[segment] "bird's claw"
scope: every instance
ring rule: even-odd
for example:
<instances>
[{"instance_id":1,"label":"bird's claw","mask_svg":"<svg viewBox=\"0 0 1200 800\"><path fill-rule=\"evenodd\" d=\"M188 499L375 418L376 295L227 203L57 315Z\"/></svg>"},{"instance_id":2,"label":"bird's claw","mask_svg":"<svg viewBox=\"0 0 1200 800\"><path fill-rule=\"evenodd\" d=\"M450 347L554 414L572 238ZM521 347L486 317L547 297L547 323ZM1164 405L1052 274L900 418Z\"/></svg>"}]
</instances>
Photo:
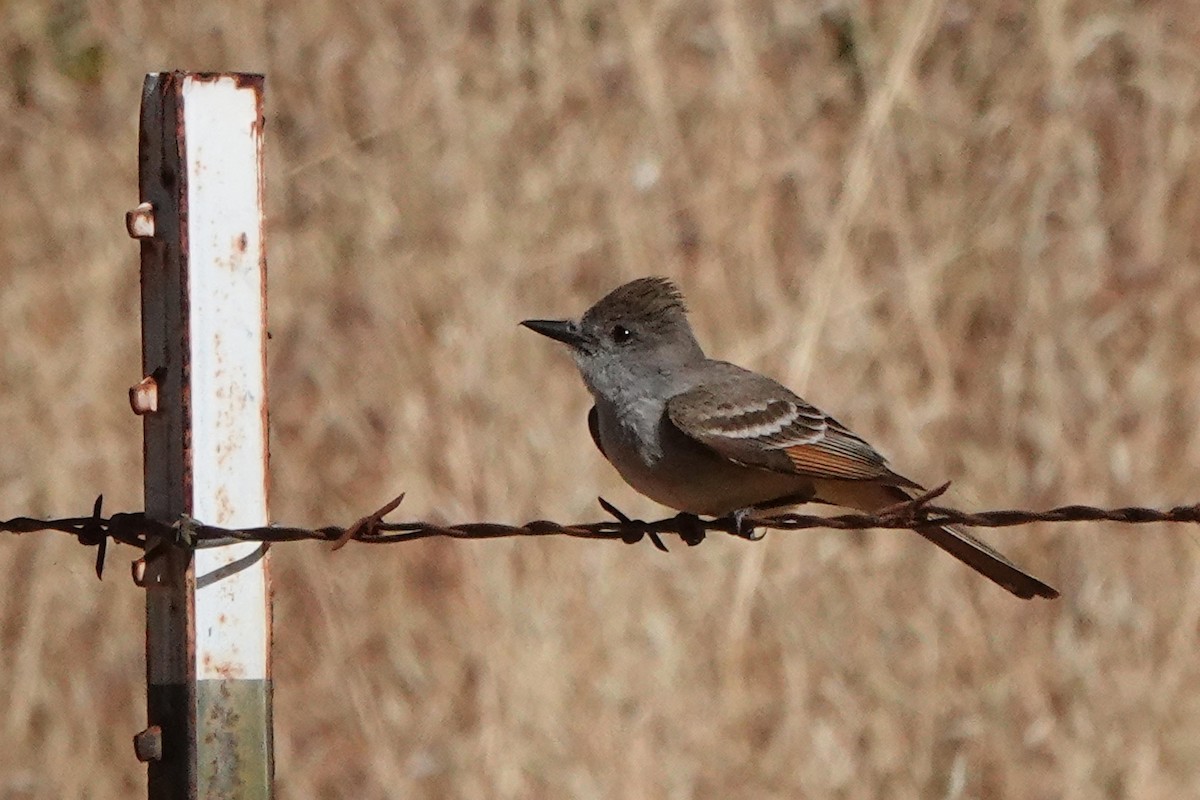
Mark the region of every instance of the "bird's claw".
<instances>
[{"instance_id":1,"label":"bird's claw","mask_svg":"<svg viewBox=\"0 0 1200 800\"><path fill-rule=\"evenodd\" d=\"M765 530L759 528L754 524L754 520L751 516L753 509L738 509L732 513L733 527L733 533L739 537L744 538L750 541L757 541L762 539L765 535Z\"/></svg>"}]
</instances>

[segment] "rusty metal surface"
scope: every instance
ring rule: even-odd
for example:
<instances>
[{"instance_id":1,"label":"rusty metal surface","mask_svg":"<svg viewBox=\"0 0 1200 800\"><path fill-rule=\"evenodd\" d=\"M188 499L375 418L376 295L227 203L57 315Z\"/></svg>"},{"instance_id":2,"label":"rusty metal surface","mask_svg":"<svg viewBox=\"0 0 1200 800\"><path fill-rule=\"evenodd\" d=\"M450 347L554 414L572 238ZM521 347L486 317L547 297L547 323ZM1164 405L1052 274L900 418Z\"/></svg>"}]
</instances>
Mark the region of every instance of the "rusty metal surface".
<instances>
[{"instance_id":1,"label":"rusty metal surface","mask_svg":"<svg viewBox=\"0 0 1200 800\"><path fill-rule=\"evenodd\" d=\"M236 524L266 524L265 299L261 157L262 77L174 72L148 76L144 87L139 161L141 202L126 218L130 233L141 240L143 374L149 376L131 391L131 405L143 415L145 438L145 498L147 518L167 524L198 514ZM147 638L148 730L138 737L139 756L160 747L160 758L148 759L149 798L270 797L273 777L269 674L270 604L264 545L237 543L195 554L159 535L146 535L146 556L134 578L147 590Z\"/></svg>"},{"instance_id":2,"label":"rusty metal surface","mask_svg":"<svg viewBox=\"0 0 1200 800\"><path fill-rule=\"evenodd\" d=\"M135 735L133 742L136 757L142 762L157 761L162 759L162 729L157 725L152 725Z\"/></svg>"},{"instance_id":3,"label":"rusty metal surface","mask_svg":"<svg viewBox=\"0 0 1200 800\"><path fill-rule=\"evenodd\" d=\"M147 239L155 237L155 220L153 204L147 202L143 202L126 214L126 225L127 231L132 238L139 239Z\"/></svg>"},{"instance_id":4,"label":"rusty metal surface","mask_svg":"<svg viewBox=\"0 0 1200 800\"><path fill-rule=\"evenodd\" d=\"M183 355L186 350L183 291L186 270L184 245L179 220L186 217L186 193L180 159L177 98L178 76L174 74L149 75L144 83L139 140L139 199L156 210L153 238L141 238L143 375L157 375L158 410L144 416L145 510L149 517L168 522L191 510L187 481L189 457L187 442L188 417ZM195 786L195 728L191 721L194 638L190 557L185 550L171 546L161 537L147 537L147 551L155 550L157 557L146 560L142 581L147 593L147 727L160 730L160 758L148 762L148 796L154 800L194 796L188 787Z\"/></svg>"},{"instance_id":5,"label":"rusty metal surface","mask_svg":"<svg viewBox=\"0 0 1200 800\"><path fill-rule=\"evenodd\" d=\"M261 156L262 81L245 76L188 75L181 86L187 135L186 158L189 254L188 308L191 439L192 516L206 519L222 519L235 526L267 523L265 298ZM271 778L269 715L270 611L266 546L258 543L233 543L194 554L195 592L198 795L203 798L268 796Z\"/></svg>"},{"instance_id":6,"label":"rusty metal surface","mask_svg":"<svg viewBox=\"0 0 1200 800\"><path fill-rule=\"evenodd\" d=\"M139 416L158 412L158 375L148 375L129 389L129 397L131 410Z\"/></svg>"}]
</instances>

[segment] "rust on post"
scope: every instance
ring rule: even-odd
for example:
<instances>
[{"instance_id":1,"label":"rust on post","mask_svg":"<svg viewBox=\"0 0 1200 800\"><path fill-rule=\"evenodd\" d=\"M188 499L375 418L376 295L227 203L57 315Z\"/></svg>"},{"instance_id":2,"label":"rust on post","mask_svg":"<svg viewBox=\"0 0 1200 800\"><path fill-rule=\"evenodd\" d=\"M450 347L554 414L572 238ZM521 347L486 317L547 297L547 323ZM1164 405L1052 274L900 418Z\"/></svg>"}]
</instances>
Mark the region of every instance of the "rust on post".
<instances>
[{"instance_id":1,"label":"rust on post","mask_svg":"<svg viewBox=\"0 0 1200 800\"><path fill-rule=\"evenodd\" d=\"M132 411L139 416L156 412L158 408L158 387L156 378L152 376L147 376L129 389L129 399Z\"/></svg>"},{"instance_id":2,"label":"rust on post","mask_svg":"<svg viewBox=\"0 0 1200 800\"><path fill-rule=\"evenodd\" d=\"M141 240L142 338L142 375L155 376L158 413L143 415L145 508L148 516L167 524L190 512L188 412L184 378L187 344L184 292L187 271L185 235L181 222L187 215L186 177L181 167L182 147L178 134L180 73L149 74L143 88L139 145L139 188L141 205L154 209L154 237ZM191 710L194 706L194 633L192 608L193 584L189 552L158 536L148 536L141 580L146 589L147 629L147 728L160 730L161 757L148 762L148 796L152 799L188 797L187 787L195 785L196 736Z\"/></svg>"},{"instance_id":3,"label":"rust on post","mask_svg":"<svg viewBox=\"0 0 1200 800\"><path fill-rule=\"evenodd\" d=\"M154 238L155 232L155 218L153 205L148 202L143 202L126 213L126 228L131 238L140 239Z\"/></svg>"},{"instance_id":4,"label":"rust on post","mask_svg":"<svg viewBox=\"0 0 1200 800\"><path fill-rule=\"evenodd\" d=\"M131 563L131 577L136 587L145 588L146 584L146 562L145 558L139 558Z\"/></svg>"},{"instance_id":5,"label":"rust on post","mask_svg":"<svg viewBox=\"0 0 1200 800\"><path fill-rule=\"evenodd\" d=\"M267 523L265 308L265 266L262 159L262 77L246 75L188 75L184 85L188 188L190 387L193 516L205 522L239 527ZM196 551L196 699L199 797L268 797L271 783L270 676L270 604L266 545L239 543Z\"/></svg>"},{"instance_id":6,"label":"rust on post","mask_svg":"<svg viewBox=\"0 0 1200 800\"><path fill-rule=\"evenodd\" d=\"M144 763L161 760L162 756L162 732L160 726L152 725L135 735L134 740L135 754L139 761Z\"/></svg>"},{"instance_id":7,"label":"rust on post","mask_svg":"<svg viewBox=\"0 0 1200 800\"><path fill-rule=\"evenodd\" d=\"M144 87L139 162L141 203L126 218L131 233L141 240L143 380L129 391L132 408L143 415L145 439L145 504L147 517L168 526L186 518L236 527L266 524L265 267L262 210L262 76L174 72L148 76ZM270 664L270 604L265 544L239 543L194 551L180 544L186 536L146 536L146 556L134 568L133 579L147 590L148 731L160 730L161 757L148 760L149 798L270 798L273 777ZM140 753L153 751L155 737L146 732L135 741Z\"/></svg>"}]
</instances>

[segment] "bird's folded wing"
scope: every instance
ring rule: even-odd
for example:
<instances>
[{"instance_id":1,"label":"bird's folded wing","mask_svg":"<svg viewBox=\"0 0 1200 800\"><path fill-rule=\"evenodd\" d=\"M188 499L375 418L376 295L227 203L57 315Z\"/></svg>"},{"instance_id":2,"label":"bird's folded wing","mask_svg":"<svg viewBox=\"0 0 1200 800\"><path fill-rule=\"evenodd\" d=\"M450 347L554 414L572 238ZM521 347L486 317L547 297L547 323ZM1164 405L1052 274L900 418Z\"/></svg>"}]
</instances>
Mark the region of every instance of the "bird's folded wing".
<instances>
[{"instance_id":1,"label":"bird's folded wing","mask_svg":"<svg viewBox=\"0 0 1200 800\"><path fill-rule=\"evenodd\" d=\"M763 376L747 373L716 384L699 386L672 398L667 405L668 418L683 433L727 458L749 466L825 479L905 481L887 467L886 460L862 439L779 384Z\"/></svg>"}]
</instances>

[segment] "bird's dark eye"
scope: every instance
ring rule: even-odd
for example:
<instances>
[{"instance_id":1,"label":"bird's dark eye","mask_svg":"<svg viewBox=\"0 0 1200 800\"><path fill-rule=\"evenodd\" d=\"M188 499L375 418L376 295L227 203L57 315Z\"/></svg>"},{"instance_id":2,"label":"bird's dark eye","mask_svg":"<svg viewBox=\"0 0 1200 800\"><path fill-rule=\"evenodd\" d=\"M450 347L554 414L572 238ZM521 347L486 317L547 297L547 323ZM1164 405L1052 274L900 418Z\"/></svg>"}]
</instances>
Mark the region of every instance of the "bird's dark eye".
<instances>
[{"instance_id":1,"label":"bird's dark eye","mask_svg":"<svg viewBox=\"0 0 1200 800\"><path fill-rule=\"evenodd\" d=\"M623 344L629 342L633 337L633 332L624 326L620 325L617 325L612 328L611 333L613 341L619 344Z\"/></svg>"}]
</instances>

